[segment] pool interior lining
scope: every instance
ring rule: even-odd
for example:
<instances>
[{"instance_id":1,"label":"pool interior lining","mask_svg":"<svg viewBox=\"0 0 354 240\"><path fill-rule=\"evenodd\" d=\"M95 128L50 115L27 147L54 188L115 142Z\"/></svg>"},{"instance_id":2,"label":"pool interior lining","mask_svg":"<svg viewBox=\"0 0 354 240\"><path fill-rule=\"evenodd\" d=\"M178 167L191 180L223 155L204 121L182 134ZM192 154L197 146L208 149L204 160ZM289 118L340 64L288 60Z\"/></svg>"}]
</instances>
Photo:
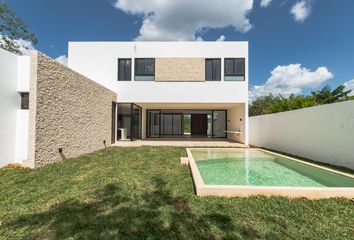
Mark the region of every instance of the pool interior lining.
<instances>
[{"instance_id":1,"label":"pool interior lining","mask_svg":"<svg viewBox=\"0 0 354 240\"><path fill-rule=\"evenodd\" d=\"M354 179L352 175L346 174L309 163L265 150L261 149L243 149L201 148L195 148L191 149L187 149L189 163L196 189L197 195L204 196L204 195L225 196L239 196L262 195L276 195L292 197L322 198L325 197L346 197L353 198L354 194L353 181ZM238 151L248 151L246 150L252 151L254 155L267 159L271 159L278 164L295 172L299 172L299 167L306 166L305 169L310 169L310 172L300 170L301 174L317 182L326 183L323 185L329 185L329 187L325 187L321 186L317 187L299 186L283 186L285 185L276 186L238 185L205 184L196 162L192 153L199 151L209 151L209 155L213 156L213 153L221 152L225 152L231 156ZM310 173L314 169L319 173L323 172L332 176L331 178L348 179L347 183L334 184L321 177L321 175ZM208 160L208 157L200 157L197 161L203 161Z\"/></svg>"}]
</instances>

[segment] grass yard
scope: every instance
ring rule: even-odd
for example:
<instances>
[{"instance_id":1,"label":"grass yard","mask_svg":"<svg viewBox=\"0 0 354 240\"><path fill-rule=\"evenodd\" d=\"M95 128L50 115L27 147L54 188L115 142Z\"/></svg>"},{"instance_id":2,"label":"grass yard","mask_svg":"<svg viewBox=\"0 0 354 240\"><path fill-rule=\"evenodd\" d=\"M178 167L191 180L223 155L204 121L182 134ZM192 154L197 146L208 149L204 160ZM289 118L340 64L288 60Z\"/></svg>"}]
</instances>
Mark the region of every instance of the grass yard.
<instances>
[{"instance_id":1,"label":"grass yard","mask_svg":"<svg viewBox=\"0 0 354 240\"><path fill-rule=\"evenodd\" d=\"M194 193L193 184L188 167L179 165L179 157L186 155L184 148L168 147L141 147L137 148L111 148L34 170L24 169L0 169L0 239L176 239L354 239L354 202L346 199L331 199L311 201L304 199L289 199L281 197L222 198L212 197L197 197Z\"/></svg>"}]
</instances>

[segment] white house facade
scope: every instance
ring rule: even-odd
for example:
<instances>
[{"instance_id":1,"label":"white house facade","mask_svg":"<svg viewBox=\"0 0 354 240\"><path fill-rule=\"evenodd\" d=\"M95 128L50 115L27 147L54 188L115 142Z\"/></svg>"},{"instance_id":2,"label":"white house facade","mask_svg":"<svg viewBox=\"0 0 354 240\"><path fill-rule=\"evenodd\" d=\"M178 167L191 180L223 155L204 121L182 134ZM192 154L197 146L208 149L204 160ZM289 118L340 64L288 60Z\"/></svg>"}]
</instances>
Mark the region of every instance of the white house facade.
<instances>
[{"instance_id":1,"label":"white house facade","mask_svg":"<svg viewBox=\"0 0 354 240\"><path fill-rule=\"evenodd\" d=\"M248 144L248 42L69 42L68 67L117 93L117 111L116 140L124 139L167 138L224 138Z\"/></svg>"}]
</instances>

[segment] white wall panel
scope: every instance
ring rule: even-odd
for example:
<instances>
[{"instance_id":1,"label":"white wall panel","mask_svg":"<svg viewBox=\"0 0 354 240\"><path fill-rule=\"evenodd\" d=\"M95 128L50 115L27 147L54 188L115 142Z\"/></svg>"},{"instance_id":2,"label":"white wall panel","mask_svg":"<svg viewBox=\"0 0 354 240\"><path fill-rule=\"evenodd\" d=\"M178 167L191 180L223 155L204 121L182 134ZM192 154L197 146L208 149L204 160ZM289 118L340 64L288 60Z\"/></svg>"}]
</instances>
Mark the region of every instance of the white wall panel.
<instances>
[{"instance_id":1,"label":"white wall panel","mask_svg":"<svg viewBox=\"0 0 354 240\"><path fill-rule=\"evenodd\" d=\"M249 117L249 131L250 137L249 141L251 145L268 148L322 162L354 169L354 101L343 102L319 106L292 111L253 117Z\"/></svg>"}]
</instances>

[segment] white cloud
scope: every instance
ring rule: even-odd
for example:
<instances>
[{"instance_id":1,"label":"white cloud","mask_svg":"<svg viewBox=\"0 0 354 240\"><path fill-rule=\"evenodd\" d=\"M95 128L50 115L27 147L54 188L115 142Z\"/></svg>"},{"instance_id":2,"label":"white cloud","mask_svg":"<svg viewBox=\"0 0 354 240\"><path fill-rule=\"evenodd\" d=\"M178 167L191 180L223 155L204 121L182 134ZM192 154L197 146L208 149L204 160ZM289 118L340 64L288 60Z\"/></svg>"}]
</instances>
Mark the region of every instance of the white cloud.
<instances>
[{"instance_id":1,"label":"white cloud","mask_svg":"<svg viewBox=\"0 0 354 240\"><path fill-rule=\"evenodd\" d=\"M350 96L354 96L354 79L353 79L349 81L348 81L343 84L345 87L346 92L348 90L352 90L352 92L348 95Z\"/></svg>"},{"instance_id":2,"label":"white cloud","mask_svg":"<svg viewBox=\"0 0 354 240\"><path fill-rule=\"evenodd\" d=\"M271 0L261 0L260 5L261 7L265 7L269 6L269 4L273 1Z\"/></svg>"},{"instance_id":3,"label":"white cloud","mask_svg":"<svg viewBox=\"0 0 354 240\"><path fill-rule=\"evenodd\" d=\"M292 64L285 66L278 66L272 70L271 75L265 83L265 84L258 86L253 86L250 91L250 100L254 100L258 97L267 95L271 93L274 95L281 95L286 97L293 93L295 94L299 94L306 88L315 88L317 87L326 81L334 77L334 74L328 71L327 67L320 67L315 71L302 67L301 68L301 64Z\"/></svg>"},{"instance_id":4,"label":"white cloud","mask_svg":"<svg viewBox=\"0 0 354 240\"><path fill-rule=\"evenodd\" d=\"M68 65L68 59L66 55L62 55L58 57L55 59L55 60L62 64L66 66Z\"/></svg>"},{"instance_id":5,"label":"white cloud","mask_svg":"<svg viewBox=\"0 0 354 240\"><path fill-rule=\"evenodd\" d=\"M311 9L311 8L310 4L308 0L303 0L298 2L291 8L290 13L293 14L294 18L294 20L298 22L302 22L309 16Z\"/></svg>"},{"instance_id":6,"label":"white cloud","mask_svg":"<svg viewBox=\"0 0 354 240\"><path fill-rule=\"evenodd\" d=\"M199 36L197 37L196 37L195 41L200 41L201 42L205 40L200 36Z\"/></svg>"},{"instance_id":7,"label":"white cloud","mask_svg":"<svg viewBox=\"0 0 354 240\"><path fill-rule=\"evenodd\" d=\"M222 35L217 39L215 40L217 41L225 41L226 37L223 35Z\"/></svg>"},{"instance_id":8,"label":"white cloud","mask_svg":"<svg viewBox=\"0 0 354 240\"><path fill-rule=\"evenodd\" d=\"M253 27L246 15L253 9L253 0L211 0L207 1L203 0L180 0L176 1L158 0L116 0L115 7L129 14L138 15L143 17L143 22L136 40L196 40L196 35L200 35L200 31L206 30L210 28L223 28L231 25L236 31L243 32L248 31Z\"/></svg>"}]
</instances>

